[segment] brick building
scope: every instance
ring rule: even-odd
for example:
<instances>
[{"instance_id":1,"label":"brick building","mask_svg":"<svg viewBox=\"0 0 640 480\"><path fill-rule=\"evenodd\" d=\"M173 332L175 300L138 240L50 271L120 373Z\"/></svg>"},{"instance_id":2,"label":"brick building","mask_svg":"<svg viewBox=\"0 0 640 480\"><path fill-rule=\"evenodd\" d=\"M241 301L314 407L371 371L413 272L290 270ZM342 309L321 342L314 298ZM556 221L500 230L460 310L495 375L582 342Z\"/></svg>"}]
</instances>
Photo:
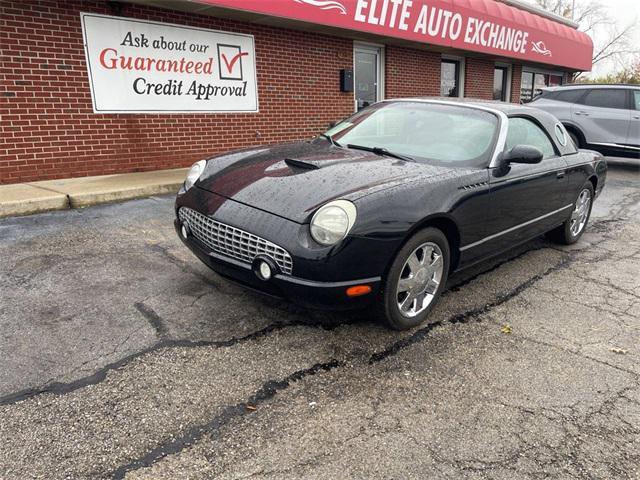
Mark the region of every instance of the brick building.
<instances>
[{"instance_id":1,"label":"brick building","mask_svg":"<svg viewBox=\"0 0 640 480\"><path fill-rule=\"evenodd\" d=\"M182 167L204 157L235 148L309 138L359 108L381 99L408 96L461 96L517 102L529 100L537 87L565 82L572 72L591 69L591 40L569 22L512 0L280 0L114 1L94 0L1 0L0 5L0 184L59 178ZM204 90L212 94L197 95L196 86Z\"/></svg>"}]
</instances>

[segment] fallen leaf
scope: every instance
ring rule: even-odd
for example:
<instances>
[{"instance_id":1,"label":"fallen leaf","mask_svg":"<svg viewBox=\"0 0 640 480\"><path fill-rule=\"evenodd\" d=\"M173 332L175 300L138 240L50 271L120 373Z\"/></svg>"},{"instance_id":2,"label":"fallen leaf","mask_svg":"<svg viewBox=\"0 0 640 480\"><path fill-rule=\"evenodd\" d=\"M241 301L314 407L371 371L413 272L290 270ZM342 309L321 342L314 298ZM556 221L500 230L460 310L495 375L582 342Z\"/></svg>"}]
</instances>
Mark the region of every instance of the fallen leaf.
<instances>
[{"instance_id":1,"label":"fallen leaf","mask_svg":"<svg viewBox=\"0 0 640 480\"><path fill-rule=\"evenodd\" d=\"M246 405L246 409L250 411L254 411L258 408L256 406L252 405Z\"/></svg>"},{"instance_id":2,"label":"fallen leaf","mask_svg":"<svg viewBox=\"0 0 640 480\"><path fill-rule=\"evenodd\" d=\"M501 331L502 333L507 334L511 334L512 332L512 328L509 324L505 324L507 325L502 326Z\"/></svg>"},{"instance_id":3,"label":"fallen leaf","mask_svg":"<svg viewBox=\"0 0 640 480\"><path fill-rule=\"evenodd\" d=\"M619 354L626 354L628 350L616 347L613 347L609 349L614 353Z\"/></svg>"}]
</instances>

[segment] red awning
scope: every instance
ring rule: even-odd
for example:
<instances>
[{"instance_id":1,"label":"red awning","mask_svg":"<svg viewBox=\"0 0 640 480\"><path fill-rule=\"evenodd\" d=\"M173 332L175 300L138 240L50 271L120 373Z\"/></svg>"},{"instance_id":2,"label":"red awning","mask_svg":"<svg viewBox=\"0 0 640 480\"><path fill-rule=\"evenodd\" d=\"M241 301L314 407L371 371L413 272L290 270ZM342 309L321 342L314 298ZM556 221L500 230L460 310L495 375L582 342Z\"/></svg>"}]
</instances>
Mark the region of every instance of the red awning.
<instances>
[{"instance_id":1,"label":"red awning","mask_svg":"<svg viewBox=\"0 0 640 480\"><path fill-rule=\"evenodd\" d=\"M489 54L583 71L591 70L593 45L590 36L565 24L507 4L492 0L241 0L196 0L198 3L344 29L369 33L377 35Z\"/></svg>"}]
</instances>

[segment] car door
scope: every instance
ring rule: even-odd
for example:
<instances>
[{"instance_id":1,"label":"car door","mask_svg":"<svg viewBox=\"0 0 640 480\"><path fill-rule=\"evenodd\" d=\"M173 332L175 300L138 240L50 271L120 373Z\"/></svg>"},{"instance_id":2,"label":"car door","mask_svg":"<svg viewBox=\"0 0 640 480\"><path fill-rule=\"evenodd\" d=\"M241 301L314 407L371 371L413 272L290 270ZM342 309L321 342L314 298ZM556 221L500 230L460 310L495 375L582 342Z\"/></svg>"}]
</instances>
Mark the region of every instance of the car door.
<instances>
[{"instance_id":1,"label":"car door","mask_svg":"<svg viewBox=\"0 0 640 480\"><path fill-rule=\"evenodd\" d=\"M631 116L628 135L626 144L630 146L640 148L640 89L630 90L633 110L631 112ZM640 156L640 150L638 152Z\"/></svg>"},{"instance_id":2,"label":"car door","mask_svg":"<svg viewBox=\"0 0 640 480\"><path fill-rule=\"evenodd\" d=\"M580 101L572 106L572 121L580 127L585 137L587 144L608 146L625 144L628 136L631 113L629 109L626 88L593 88L588 91Z\"/></svg>"},{"instance_id":3,"label":"car door","mask_svg":"<svg viewBox=\"0 0 640 480\"><path fill-rule=\"evenodd\" d=\"M504 250L544 232L563 221L569 214L571 203L567 189L566 163L546 131L534 118L525 116L510 117L505 148L505 152L517 145L529 145L534 146L543 152L543 160L536 164L521 164L513 163L490 169L490 197L487 224L490 234L480 248L487 254Z\"/></svg>"}]
</instances>

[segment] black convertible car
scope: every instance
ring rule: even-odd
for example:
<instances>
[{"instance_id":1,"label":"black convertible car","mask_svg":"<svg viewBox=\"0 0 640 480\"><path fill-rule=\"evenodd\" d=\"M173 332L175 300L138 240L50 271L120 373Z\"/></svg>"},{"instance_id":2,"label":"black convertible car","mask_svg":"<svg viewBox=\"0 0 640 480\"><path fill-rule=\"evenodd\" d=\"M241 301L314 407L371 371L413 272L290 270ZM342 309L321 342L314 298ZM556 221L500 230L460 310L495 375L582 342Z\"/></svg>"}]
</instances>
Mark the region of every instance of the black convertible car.
<instances>
[{"instance_id":1,"label":"black convertible car","mask_svg":"<svg viewBox=\"0 0 640 480\"><path fill-rule=\"evenodd\" d=\"M354 308L372 306L392 328L405 329L423 322L444 288L448 275L544 233L559 242L569 244L578 241L588 223L593 199L602 191L606 176L606 162L597 152L577 150L561 123L552 115L536 109L501 103L410 98L380 102L351 116L310 142L246 149L195 163L176 199L176 228L183 242L207 265L225 277L255 289L317 308Z\"/></svg>"}]
</instances>

